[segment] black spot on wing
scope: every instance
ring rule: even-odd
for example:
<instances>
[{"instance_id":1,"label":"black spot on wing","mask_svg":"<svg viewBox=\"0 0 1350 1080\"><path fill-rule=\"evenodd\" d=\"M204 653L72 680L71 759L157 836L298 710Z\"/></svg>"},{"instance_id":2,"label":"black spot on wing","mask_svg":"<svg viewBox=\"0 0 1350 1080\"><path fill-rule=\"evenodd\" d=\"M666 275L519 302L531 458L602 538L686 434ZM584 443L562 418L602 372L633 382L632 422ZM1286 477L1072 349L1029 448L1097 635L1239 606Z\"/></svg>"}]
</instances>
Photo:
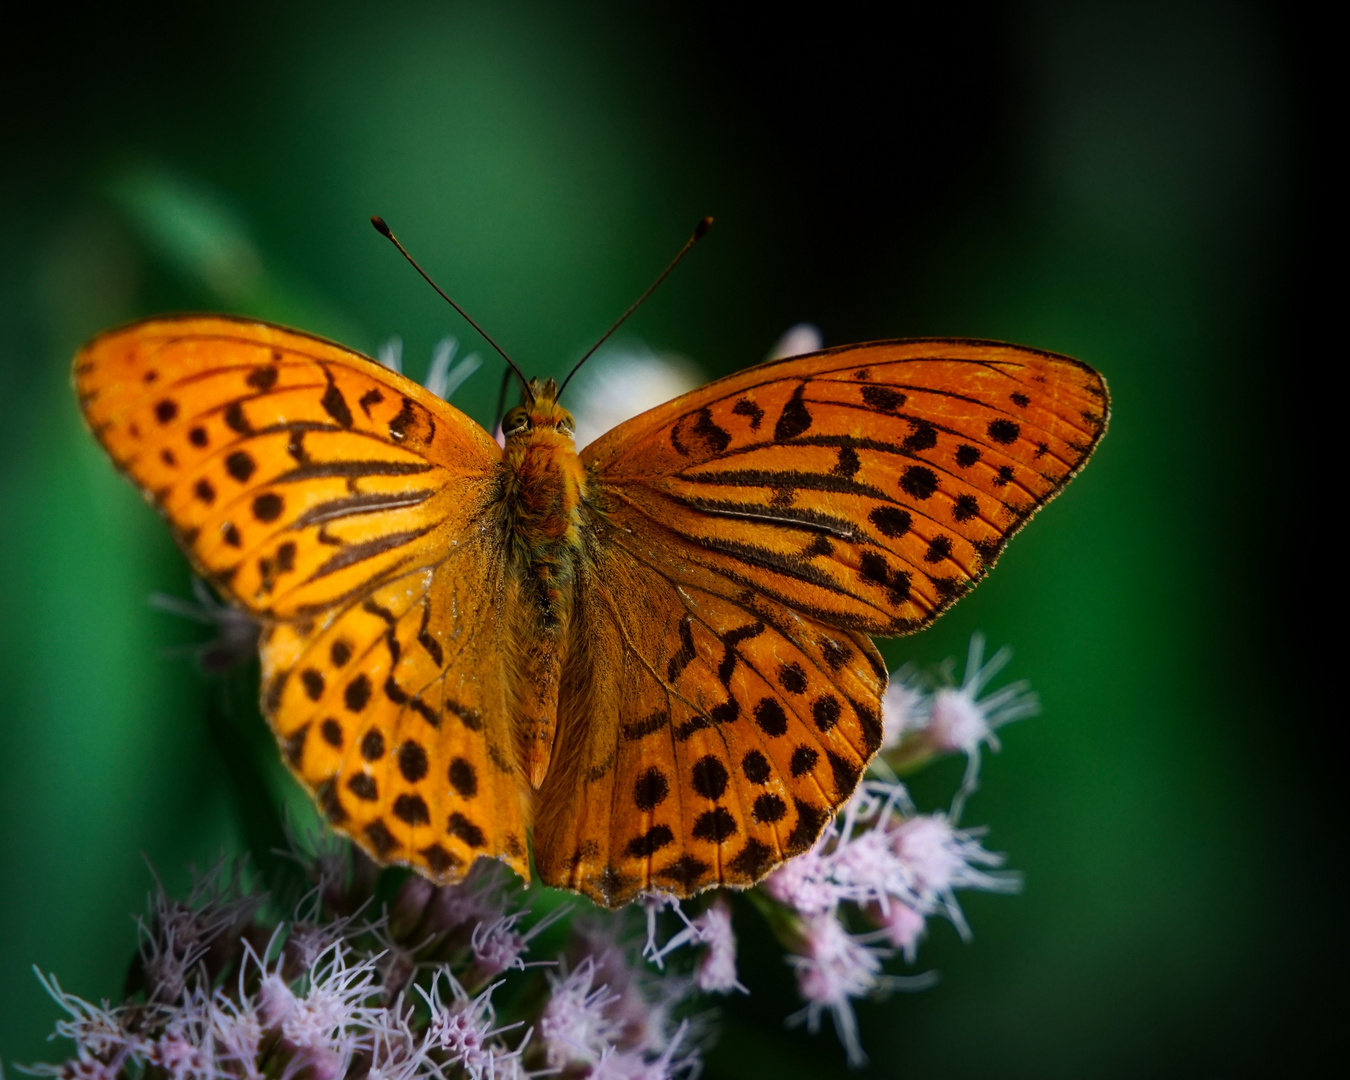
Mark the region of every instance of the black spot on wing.
<instances>
[{"instance_id":1,"label":"black spot on wing","mask_svg":"<svg viewBox=\"0 0 1350 1080\"><path fill-rule=\"evenodd\" d=\"M658 711L643 719L636 721L625 722L621 728L622 737L627 741L636 741L662 730L669 726L670 718L668 711Z\"/></svg>"},{"instance_id":2,"label":"black spot on wing","mask_svg":"<svg viewBox=\"0 0 1350 1080\"><path fill-rule=\"evenodd\" d=\"M937 431L933 424L922 420L910 420L913 430L903 440L901 444L903 450L911 453L932 448L936 445L938 440Z\"/></svg>"},{"instance_id":3,"label":"black spot on wing","mask_svg":"<svg viewBox=\"0 0 1350 1080\"><path fill-rule=\"evenodd\" d=\"M747 398L740 398L732 408L733 414L745 416L750 419L750 427L752 431L758 431L765 411Z\"/></svg>"},{"instance_id":4,"label":"black spot on wing","mask_svg":"<svg viewBox=\"0 0 1350 1080\"><path fill-rule=\"evenodd\" d=\"M762 877L776 862L773 850L769 846L754 838L750 838L738 854L728 861L727 866L734 874L752 880Z\"/></svg>"},{"instance_id":5,"label":"black spot on wing","mask_svg":"<svg viewBox=\"0 0 1350 1080\"><path fill-rule=\"evenodd\" d=\"M345 428L351 428L354 418L344 397L334 381L330 372L325 367L325 375L327 379L327 387L320 403L323 409L339 424Z\"/></svg>"},{"instance_id":6,"label":"black spot on wing","mask_svg":"<svg viewBox=\"0 0 1350 1080\"><path fill-rule=\"evenodd\" d=\"M813 421L811 414L804 404L804 394L806 383L800 383L785 405L775 426L774 435L775 441L787 441L800 435L810 428Z\"/></svg>"},{"instance_id":7,"label":"black spot on wing","mask_svg":"<svg viewBox=\"0 0 1350 1080\"><path fill-rule=\"evenodd\" d=\"M723 807L716 807L712 810L701 814L695 821L692 833L694 838L720 844L739 832L738 825L733 815Z\"/></svg>"},{"instance_id":8,"label":"black spot on wing","mask_svg":"<svg viewBox=\"0 0 1350 1080\"><path fill-rule=\"evenodd\" d=\"M462 798L469 799L476 797L478 787L476 772L472 764L462 757L456 757L449 766L448 777L452 787Z\"/></svg>"},{"instance_id":9,"label":"black spot on wing","mask_svg":"<svg viewBox=\"0 0 1350 1080\"><path fill-rule=\"evenodd\" d=\"M798 815L797 821L784 846L788 854L796 854L809 848L820 834L829 818L829 811L799 799L793 799Z\"/></svg>"},{"instance_id":10,"label":"black spot on wing","mask_svg":"<svg viewBox=\"0 0 1350 1080\"><path fill-rule=\"evenodd\" d=\"M723 763L712 755L706 755L696 762L691 771L691 782L695 792L707 799L714 801L721 798L727 787L729 775Z\"/></svg>"},{"instance_id":11,"label":"black spot on wing","mask_svg":"<svg viewBox=\"0 0 1350 1080\"><path fill-rule=\"evenodd\" d=\"M641 812L649 812L661 804L669 794L669 783L664 773L654 765L640 775L634 783L633 796L634 803Z\"/></svg>"},{"instance_id":12,"label":"black spot on wing","mask_svg":"<svg viewBox=\"0 0 1350 1080\"><path fill-rule=\"evenodd\" d=\"M670 844L674 841L674 835L670 828L664 825L656 825L646 832L630 841L625 850L626 854L636 858L649 857Z\"/></svg>"},{"instance_id":13,"label":"black spot on wing","mask_svg":"<svg viewBox=\"0 0 1350 1080\"><path fill-rule=\"evenodd\" d=\"M772 777L772 769L766 757L759 750L751 750L744 755L741 765L742 772L750 782L759 785L766 783Z\"/></svg>"},{"instance_id":14,"label":"black spot on wing","mask_svg":"<svg viewBox=\"0 0 1350 1080\"><path fill-rule=\"evenodd\" d=\"M770 793L765 793L756 798L752 807L752 814L756 822L771 824L780 821L787 813L786 803L777 795Z\"/></svg>"},{"instance_id":15,"label":"black spot on wing","mask_svg":"<svg viewBox=\"0 0 1350 1080\"><path fill-rule=\"evenodd\" d=\"M397 758L399 769L405 779L412 784L424 779L428 771L428 757L423 747L415 741L407 740L399 747Z\"/></svg>"},{"instance_id":16,"label":"black spot on wing","mask_svg":"<svg viewBox=\"0 0 1350 1080\"><path fill-rule=\"evenodd\" d=\"M475 848L485 847L486 839L481 829L464 815L459 812L453 812L449 820L447 830L449 834L459 839L469 846Z\"/></svg>"},{"instance_id":17,"label":"black spot on wing","mask_svg":"<svg viewBox=\"0 0 1350 1080\"><path fill-rule=\"evenodd\" d=\"M247 384L256 390L261 391L269 390L276 384L278 377L278 369L273 365L268 364L254 368L246 378Z\"/></svg>"},{"instance_id":18,"label":"black spot on wing","mask_svg":"<svg viewBox=\"0 0 1350 1080\"><path fill-rule=\"evenodd\" d=\"M864 386L861 390L862 399L866 406L877 412L892 413L904 405L907 396L903 393L883 386Z\"/></svg>"},{"instance_id":19,"label":"black spot on wing","mask_svg":"<svg viewBox=\"0 0 1350 1080\"><path fill-rule=\"evenodd\" d=\"M912 526L912 515L907 511L894 506L885 505L874 508L870 513L868 518L876 528L884 535L890 538L897 538L906 534Z\"/></svg>"},{"instance_id":20,"label":"black spot on wing","mask_svg":"<svg viewBox=\"0 0 1350 1080\"><path fill-rule=\"evenodd\" d=\"M383 394L377 389L373 388L362 395L358 403L368 418L370 417L370 410L371 406L380 402L383 400Z\"/></svg>"},{"instance_id":21,"label":"black spot on wing","mask_svg":"<svg viewBox=\"0 0 1350 1080\"><path fill-rule=\"evenodd\" d=\"M670 440L676 451L685 456L693 454L700 457L715 455L725 451L731 442L731 435L714 421L710 409L704 408L682 418L671 430Z\"/></svg>"},{"instance_id":22,"label":"black spot on wing","mask_svg":"<svg viewBox=\"0 0 1350 1080\"><path fill-rule=\"evenodd\" d=\"M905 493L916 499L925 500L935 493L938 487L938 478L932 470L923 466L908 466L901 475L900 486Z\"/></svg>"},{"instance_id":23,"label":"black spot on wing","mask_svg":"<svg viewBox=\"0 0 1350 1080\"><path fill-rule=\"evenodd\" d=\"M404 793L397 796L394 803L393 810L394 816L408 825L424 825L430 823L430 814L427 804L420 796L415 794Z\"/></svg>"},{"instance_id":24,"label":"black spot on wing","mask_svg":"<svg viewBox=\"0 0 1350 1080\"><path fill-rule=\"evenodd\" d=\"M377 730L371 729L363 736L360 746L362 757L367 761L378 761L385 753L385 742L382 734Z\"/></svg>"},{"instance_id":25,"label":"black spot on wing","mask_svg":"<svg viewBox=\"0 0 1350 1080\"><path fill-rule=\"evenodd\" d=\"M388 429L390 438L396 442L401 442L405 440L408 430L415 421L416 417L412 402L409 398L403 396L400 412L389 422Z\"/></svg>"}]
</instances>

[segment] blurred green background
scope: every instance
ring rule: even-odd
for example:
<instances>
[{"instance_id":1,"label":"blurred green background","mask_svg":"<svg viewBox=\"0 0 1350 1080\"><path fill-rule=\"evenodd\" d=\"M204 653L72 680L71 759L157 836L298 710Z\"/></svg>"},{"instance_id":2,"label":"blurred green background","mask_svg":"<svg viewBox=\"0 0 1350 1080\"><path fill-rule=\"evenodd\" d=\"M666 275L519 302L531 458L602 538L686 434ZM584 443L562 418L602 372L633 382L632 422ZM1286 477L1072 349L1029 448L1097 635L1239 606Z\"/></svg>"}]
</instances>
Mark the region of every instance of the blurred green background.
<instances>
[{"instance_id":1,"label":"blurred green background","mask_svg":"<svg viewBox=\"0 0 1350 1080\"><path fill-rule=\"evenodd\" d=\"M1319 579L1298 526L1323 500L1312 439L1292 411L1303 388L1327 386L1306 335L1315 212L1306 56L1282 8L1176 0L1162 5L1048 3L892 10L884 23L832 10L750 19L713 4L306 3L42 12L4 69L0 356L0 1060L39 1060L56 1013L30 972L35 963L87 998L118 994L149 879L142 853L179 889L189 865L242 845L240 819L207 718L211 681L161 652L196 632L145 603L152 591L187 595L189 575L162 526L84 433L69 386L69 357L90 333L152 312L216 308L281 320L369 351L399 333L414 377L443 333L482 346L368 226L381 213L433 274L533 374L562 372L646 284L705 212L718 226L624 334L719 374L759 360L790 323L814 321L830 344L925 333L993 337L1070 353L1103 370L1114 393L1113 425L1091 467L1013 546L993 577L930 632L884 646L892 662L961 656L972 629L1018 650L1011 673L1039 689L1045 713L1010 730L967 814L1026 877L1021 897L969 896L972 946L937 924L920 958L943 975L938 988L859 1009L875 1076L1224 1076L1286 1071L1328 1041L1345 936L1331 922L1332 767L1322 741L1335 722L1306 666L1326 645L1309 627ZM759 926L742 918L743 978L755 992L729 1004L709 1077L842 1075L838 1043L781 1028L795 1005L789 972ZM455 400L486 423L498 370L490 363ZM931 806L947 799L960 768L949 762L916 785Z\"/></svg>"}]
</instances>

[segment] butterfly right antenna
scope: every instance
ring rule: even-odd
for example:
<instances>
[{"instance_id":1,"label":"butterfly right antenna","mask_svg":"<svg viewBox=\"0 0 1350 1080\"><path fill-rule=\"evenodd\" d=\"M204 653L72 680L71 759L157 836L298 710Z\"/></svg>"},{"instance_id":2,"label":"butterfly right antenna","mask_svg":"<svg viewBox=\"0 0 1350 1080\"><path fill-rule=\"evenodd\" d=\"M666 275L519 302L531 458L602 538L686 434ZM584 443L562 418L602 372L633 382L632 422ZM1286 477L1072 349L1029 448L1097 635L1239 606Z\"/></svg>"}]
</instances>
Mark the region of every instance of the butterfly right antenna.
<instances>
[{"instance_id":1,"label":"butterfly right antenna","mask_svg":"<svg viewBox=\"0 0 1350 1080\"><path fill-rule=\"evenodd\" d=\"M674 269L696 242L702 238L712 226L714 220L710 215L700 221L693 233L673 259L645 292L639 297L574 366L562 383L557 395L560 399L562 392L584 362L589 359L656 289Z\"/></svg>"},{"instance_id":2,"label":"butterfly right antenna","mask_svg":"<svg viewBox=\"0 0 1350 1080\"><path fill-rule=\"evenodd\" d=\"M445 301L453 307L502 357L519 380L525 393L533 404L534 396L530 390L529 383L517 366L499 345L460 306L440 288L420 266L397 239L388 225L379 215L370 217L371 222L376 231L390 240L409 263Z\"/></svg>"}]
</instances>

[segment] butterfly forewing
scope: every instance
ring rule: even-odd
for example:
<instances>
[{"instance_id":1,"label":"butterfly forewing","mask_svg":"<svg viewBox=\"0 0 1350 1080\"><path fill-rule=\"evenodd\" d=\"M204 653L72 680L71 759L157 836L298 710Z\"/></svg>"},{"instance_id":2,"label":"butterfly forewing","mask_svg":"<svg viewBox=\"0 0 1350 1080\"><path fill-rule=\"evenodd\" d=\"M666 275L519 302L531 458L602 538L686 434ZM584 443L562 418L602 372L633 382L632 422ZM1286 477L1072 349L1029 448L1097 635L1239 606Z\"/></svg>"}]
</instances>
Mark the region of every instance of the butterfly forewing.
<instances>
[{"instance_id":1,"label":"butterfly forewing","mask_svg":"<svg viewBox=\"0 0 1350 1080\"><path fill-rule=\"evenodd\" d=\"M759 366L710 384L624 424L582 452L596 479L595 498L624 527L685 540L695 561L823 621L886 636L909 632L924 626L986 573L1010 536L1082 466L1105 428L1107 403L1105 385L1091 368L1052 354L983 342L929 340L850 347Z\"/></svg>"},{"instance_id":2,"label":"butterfly forewing","mask_svg":"<svg viewBox=\"0 0 1350 1080\"><path fill-rule=\"evenodd\" d=\"M97 338L76 359L76 385L87 419L110 455L165 515L199 571L263 621L264 708L289 761L331 818L381 860L410 862L439 880L455 879L477 854L498 855L525 872L523 797L513 762L503 674L502 545L491 510L499 498L498 448L477 425L415 384L338 345L264 324L210 316L147 322Z\"/></svg>"}]
</instances>

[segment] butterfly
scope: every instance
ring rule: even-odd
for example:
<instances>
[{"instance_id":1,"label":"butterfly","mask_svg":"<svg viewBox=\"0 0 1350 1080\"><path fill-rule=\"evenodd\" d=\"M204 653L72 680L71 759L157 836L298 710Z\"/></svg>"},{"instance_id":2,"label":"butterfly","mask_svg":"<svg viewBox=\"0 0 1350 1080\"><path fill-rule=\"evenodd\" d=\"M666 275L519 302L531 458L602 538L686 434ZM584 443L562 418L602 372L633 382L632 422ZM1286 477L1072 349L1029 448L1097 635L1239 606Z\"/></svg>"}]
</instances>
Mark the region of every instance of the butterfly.
<instances>
[{"instance_id":1,"label":"butterfly","mask_svg":"<svg viewBox=\"0 0 1350 1080\"><path fill-rule=\"evenodd\" d=\"M978 340L877 341L768 362L720 379L631 419L576 453L572 420L553 381L533 380L503 422L504 446L456 408L365 356L305 333L232 317L182 316L145 321L94 338L74 361L78 400L97 440L167 521L199 574L261 623L262 708L288 764L330 822L382 864L405 864L438 883L460 880L479 857L499 858L528 879L530 841L539 878L614 908L650 890L686 897L713 885L747 887L815 842L836 809L850 797L882 740L881 705L888 672L870 637L908 634L929 624L992 568L1007 540L1083 466L1106 428L1109 401L1104 380L1083 363L1047 352Z\"/></svg>"}]
</instances>

